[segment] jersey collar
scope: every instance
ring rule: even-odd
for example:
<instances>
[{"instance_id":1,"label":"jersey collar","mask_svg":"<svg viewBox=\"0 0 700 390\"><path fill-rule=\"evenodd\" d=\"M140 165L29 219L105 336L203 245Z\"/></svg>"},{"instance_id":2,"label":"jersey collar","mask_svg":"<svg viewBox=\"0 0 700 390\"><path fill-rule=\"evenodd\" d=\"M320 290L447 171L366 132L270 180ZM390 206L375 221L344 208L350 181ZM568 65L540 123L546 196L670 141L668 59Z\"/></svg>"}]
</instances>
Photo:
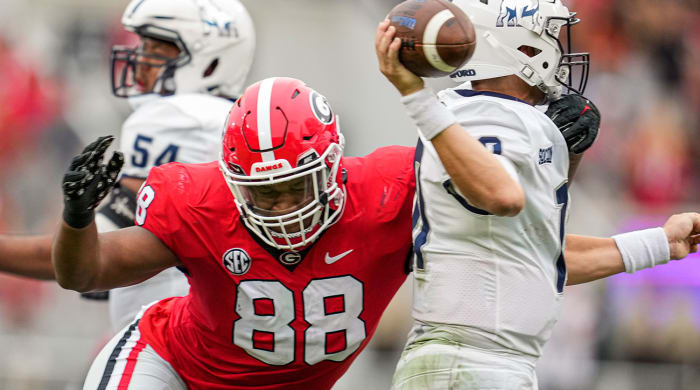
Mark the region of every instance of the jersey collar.
<instances>
[{"instance_id":1,"label":"jersey collar","mask_svg":"<svg viewBox=\"0 0 700 390\"><path fill-rule=\"evenodd\" d=\"M478 95L500 98L520 102L531 106L533 105L521 99L508 95L495 92L487 91L479 91L467 89L455 89L454 91L461 96L465 97L480 96Z\"/></svg>"}]
</instances>

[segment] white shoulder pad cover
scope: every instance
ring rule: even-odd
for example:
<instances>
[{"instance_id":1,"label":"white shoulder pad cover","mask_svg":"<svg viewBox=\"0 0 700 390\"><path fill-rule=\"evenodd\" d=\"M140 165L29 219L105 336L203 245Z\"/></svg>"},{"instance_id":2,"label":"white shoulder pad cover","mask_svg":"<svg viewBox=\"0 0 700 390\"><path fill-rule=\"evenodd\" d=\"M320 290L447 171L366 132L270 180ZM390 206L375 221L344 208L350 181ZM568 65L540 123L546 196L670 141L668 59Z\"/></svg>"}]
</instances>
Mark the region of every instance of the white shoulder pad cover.
<instances>
[{"instance_id":1,"label":"white shoulder pad cover","mask_svg":"<svg viewBox=\"0 0 700 390\"><path fill-rule=\"evenodd\" d=\"M204 94L182 94L150 100L138 106L124 123L122 129L120 149L124 154L125 162L122 174L130 177L145 178L152 167L174 161L186 163L202 163L216 160L219 155L222 129L229 111L233 103L228 100Z\"/></svg>"}]
</instances>

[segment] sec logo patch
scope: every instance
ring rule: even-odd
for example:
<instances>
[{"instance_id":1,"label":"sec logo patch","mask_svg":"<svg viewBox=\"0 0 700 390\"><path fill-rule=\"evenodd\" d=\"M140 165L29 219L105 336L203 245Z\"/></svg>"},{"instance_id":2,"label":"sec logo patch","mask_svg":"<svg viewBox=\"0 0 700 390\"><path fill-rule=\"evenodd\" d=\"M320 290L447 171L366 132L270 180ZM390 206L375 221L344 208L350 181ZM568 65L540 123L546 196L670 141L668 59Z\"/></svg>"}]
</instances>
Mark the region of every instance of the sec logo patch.
<instances>
[{"instance_id":1,"label":"sec logo patch","mask_svg":"<svg viewBox=\"0 0 700 390\"><path fill-rule=\"evenodd\" d=\"M252 261L249 255L244 250L237 248L230 249L223 255L222 260L224 267L230 272L235 275L242 275L246 273L249 269Z\"/></svg>"}]
</instances>

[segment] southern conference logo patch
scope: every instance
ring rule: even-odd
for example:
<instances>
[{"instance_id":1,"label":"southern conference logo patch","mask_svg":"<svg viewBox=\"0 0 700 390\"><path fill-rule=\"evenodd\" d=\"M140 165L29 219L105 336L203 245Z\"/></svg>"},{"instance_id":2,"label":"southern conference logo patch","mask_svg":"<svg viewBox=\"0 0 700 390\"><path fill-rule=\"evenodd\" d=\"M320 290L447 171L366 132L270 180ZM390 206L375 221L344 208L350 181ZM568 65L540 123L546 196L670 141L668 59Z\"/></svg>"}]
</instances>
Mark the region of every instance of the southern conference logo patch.
<instances>
[{"instance_id":1,"label":"southern conference logo patch","mask_svg":"<svg viewBox=\"0 0 700 390\"><path fill-rule=\"evenodd\" d=\"M239 248L231 248L223 255L222 260L224 267L230 272L235 275L242 275L246 273L250 268L251 263L251 259L249 255L243 250Z\"/></svg>"}]
</instances>

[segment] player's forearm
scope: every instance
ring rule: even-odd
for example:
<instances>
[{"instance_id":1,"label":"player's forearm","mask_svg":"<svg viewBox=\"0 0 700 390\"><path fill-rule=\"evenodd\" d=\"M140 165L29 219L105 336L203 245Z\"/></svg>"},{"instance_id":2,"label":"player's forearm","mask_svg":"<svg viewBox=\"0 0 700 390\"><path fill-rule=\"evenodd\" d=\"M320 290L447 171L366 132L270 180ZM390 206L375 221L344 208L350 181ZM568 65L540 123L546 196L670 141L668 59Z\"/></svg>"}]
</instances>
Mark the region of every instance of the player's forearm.
<instances>
[{"instance_id":1,"label":"player's forearm","mask_svg":"<svg viewBox=\"0 0 700 390\"><path fill-rule=\"evenodd\" d=\"M574 235L570 234L566 236L566 247L564 255L568 273L567 285L572 285L584 283L596 280L620 273L625 271L625 266L621 255L615 242L612 238L603 238Z\"/></svg>"},{"instance_id":2,"label":"player's forearm","mask_svg":"<svg viewBox=\"0 0 700 390\"><path fill-rule=\"evenodd\" d=\"M64 288L84 292L94 290L99 268L99 246L97 230L94 221L85 228L75 229L69 226L62 220L54 239L52 249L52 259L57 281Z\"/></svg>"},{"instance_id":3,"label":"player's forearm","mask_svg":"<svg viewBox=\"0 0 700 390\"><path fill-rule=\"evenodd\" d=\"M25 237L11 236L0 236L0 271L22 276L39 279L50 280L56 279L51 261L51 235L45 235L43 236L29 236Z\"/></svg>"},{"instance_id":4,"label":"player's forearm","mask_svg":"<svg viewBox=\"0 0 700 390\"><path fill-rule=\"evenodd\" d=\"M432 139L432 143L440 157L442 163L454 184L469 200L475 206L500 216L513 216L518 214L524 206L524 194L522 188L507 172L493 154L488 151L484 146L470 135L458 124L453 124Z\"/></svg>"}]
</instances>

